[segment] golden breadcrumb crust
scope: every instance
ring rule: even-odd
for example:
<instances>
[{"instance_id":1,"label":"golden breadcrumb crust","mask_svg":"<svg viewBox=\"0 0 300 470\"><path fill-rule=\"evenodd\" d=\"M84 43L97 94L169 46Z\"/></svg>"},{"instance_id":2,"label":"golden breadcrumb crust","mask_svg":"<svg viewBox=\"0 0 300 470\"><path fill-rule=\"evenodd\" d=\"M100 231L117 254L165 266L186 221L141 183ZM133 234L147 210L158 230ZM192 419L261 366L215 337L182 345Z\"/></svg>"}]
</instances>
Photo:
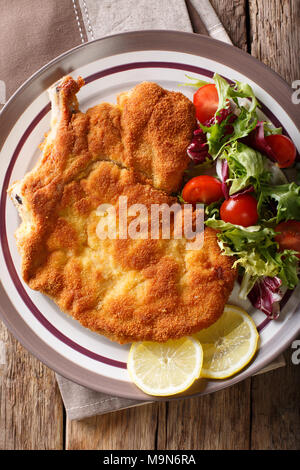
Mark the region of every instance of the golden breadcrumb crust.
<instances>
[{"instance_id":1,"label":"golden breadcrumb crust","mask_svg":"<svg viewBox=\"0 0 300 470\"><path fill-rule=\"evenodd\" d=\"M193 333L212 324L220 317L232 289L236 275L229 257L221 255L215 231L209 228L205 230L204 245L201 250L186 250L186 239L99 239L98 228L112 226L111 213L98 213L99 204L110 203L119 217L119 196L126 196L128 205L139 203L145 205L150 212L151 204L173 204L177 200L167 193L178 189L186 164L186 148L195 126L191 103L179 93L167 92L153 83L141 83L131 93L122 95L117 106L103 103L83 113L79 111L75 95L83 83L66 76L59 89L61 112L59 126L53 143L45 142L43 156L34 169L16 186L22 202L20 209L23 220L16 234L18 246L22 256L22 276L30 287L51 297L63 311L71 315L84 326L121 343L142 340L164 341Z\"/></svg>"}]
</instances>

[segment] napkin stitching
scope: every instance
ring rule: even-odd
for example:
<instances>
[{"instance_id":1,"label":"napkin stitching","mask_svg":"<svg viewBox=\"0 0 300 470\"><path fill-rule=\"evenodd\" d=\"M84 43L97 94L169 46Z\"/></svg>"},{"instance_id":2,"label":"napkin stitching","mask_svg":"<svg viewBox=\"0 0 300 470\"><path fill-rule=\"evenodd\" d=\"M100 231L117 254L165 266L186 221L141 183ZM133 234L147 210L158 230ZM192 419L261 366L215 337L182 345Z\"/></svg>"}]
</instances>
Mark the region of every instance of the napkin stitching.
<instances>
[{"instance_id":1,"label":"napkin stitching","mask_svg":"<svg viewBox=\"0 0 300 470\"><path fill-rule=\"evenodd\" d=\"M81 26L80 27L80 23L77 9L75 2L75 0L72 0L74 10L77 23L78 26L81 39L82 44L83 43L85 42L84 39Z\"/></svg>"},{"instance_id":2,"label":"napkin stitching","mask_svg":"<svg viewBox=\"0 0 300 470\"><path fill-rule=\"evenodd\" d=\"M83 0L83 4L85 13L87 20L88 26L88 30L91 34L92 39L94 40L94 36L93 31L90 20L88 11L87 6L85 0Z\"/></svg>"},{"instance_id":3,"label":"napkin stitching","mask_svg":"<svg viewBox=\"0 0 300 470\"><path fill-rule=\"evenodd\" d=\"M80 409L86 407L92 406L97 404L104 403L108 401L114 400L118 400L120 398L118 397L110 397L110 398L103 400L92 403L86 404L86 405L71 407L73 408L68 408L67 407L68 411L76 409Z\"/></svg>"}]
</instances>

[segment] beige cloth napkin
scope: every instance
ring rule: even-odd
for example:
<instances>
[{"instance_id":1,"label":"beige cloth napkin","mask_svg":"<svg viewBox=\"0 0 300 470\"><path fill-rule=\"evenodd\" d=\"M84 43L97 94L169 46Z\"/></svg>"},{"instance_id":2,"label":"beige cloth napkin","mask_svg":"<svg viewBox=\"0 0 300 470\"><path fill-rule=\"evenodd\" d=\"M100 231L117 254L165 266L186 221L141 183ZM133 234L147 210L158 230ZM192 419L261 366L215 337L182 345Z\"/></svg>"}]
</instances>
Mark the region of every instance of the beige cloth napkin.
<instances>
[{"instance_id":1,"label":"beige cloth napkin","mask_svg":"<svg viewBox=\"0 0 300 470\"><path fill-rule=\"evenodd\" d=\"M16 89L33 73L56 56L81 43L111 34L132 30L157 29L176 30L208 34L217 39L231 43L230 39L211 6L209 0L101 0L52 0L48 2L41 0L1 0L0 35L1 40L0 57L0 108ZM69 420L78 419L144 404L144 402L111 396L88 389L57 375L57 380ZM277 360L268 366L268 370L286 365L281 355Z\"/></svg>"}]
</instances>

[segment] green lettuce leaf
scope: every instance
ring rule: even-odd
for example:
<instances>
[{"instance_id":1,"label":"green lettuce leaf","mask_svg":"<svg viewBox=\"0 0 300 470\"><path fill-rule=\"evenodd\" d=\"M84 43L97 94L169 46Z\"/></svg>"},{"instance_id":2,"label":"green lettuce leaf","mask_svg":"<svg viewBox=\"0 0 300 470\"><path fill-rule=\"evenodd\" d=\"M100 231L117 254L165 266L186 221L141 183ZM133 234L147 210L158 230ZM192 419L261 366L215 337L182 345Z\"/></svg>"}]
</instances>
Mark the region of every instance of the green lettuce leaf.
<instances>
[{"instance_id":1,"label":"green lettuce leaf","mask_svg":"<svg viewBox=\"0 0 300 470\"><path fill-rule=\"evenodd\" d=\"M219 209L222 202L222 199L221 201L217 201L207 205L205 205L205 215L207 219L212 218L219 218Z\"/></svg>"},{"instance_id":2,"label":"green lettuce leaf","mask_svg":"<svg viewBox=\"0 0 300 470\"><path fill-rule=\"evenodd\" d=\"M203 86L212 83L207 81L201 80L195 77L190 76L186 74L185 75L188 79L192 81L192 83L190 83L188 82L180 85L185 86L189 86L197 88L197 89L202 87Z\"/></svg>"},{"instance_id":3,"label":"green lettuce leaf","mask_svg":"<svg viewBox=\"0 0 300 470\"><path fill-rule=\"evenodd\" d=\"M205 126L200 123L199 124L203 131L206 135L208 146L208 152L215 160L220 153L224 147L229 142L235 139L231 136L234 134L228 135L226 132L227 127L229 124L230 118L229 114L226 118L219 123L217 122L210 126ZM229 125L233 126L232 124Z\"/></svg>"},{"instance_id":4,"label":"green lettuce leaf","mask_svg":"<svg viewBox=\"0 0 300 470\"><path fill-rule=\"evenodd\" d=\"M229 167L229 178L227 181L231 181L230 195L234 194L250 185L254 186L256 192L258 191L262 183L268 183L271 177L270 172L266 170L265 165L267 159L259 152L239 142L235 142L230 145L227 145L220 156L221 159L226 159Z\"/></svg>"},{"instance_id":5,"label":"green lettuce leaf","mask_svg":"<svg viewBox=\"0 0 300 470\"><path fill-rule=\"evenodd\" d=\"M261 184L261 190L258 201L258 211L262 218L265 216L265 212L272 200L277 203L277 215L270 220L269 221L278 223L282 221L293 220L300 220L300 186L293 182L281 185L273 185Z\"/></svg>"},{"instance_id":6,"label":"green lettuce leaf","mask_svg":"<svg viewBox=\"0 0 300 470\"><path fill-rule=\"evenodd\" d=\"M277 134L282 134L282 127L277 128L273 127L273 125L269 122L265 122L264 125L264 135L267 136Z\"/></svg>"},{"instance_id":7,"label":"green lettuce leaf","mask_svg":"<svg viewBox=\"0 0 300 470\"><path fill-rule=\"evenodd\" d=\"M291 289L297 285L298 281L297 271L298 261L294 251L290 250L278 251L278 245L275 241L275 231L271 228L258 226L245 227L234 225L212 217L206 221L206 225L218 230L218 243L223 254L236 257L233 266L242 268L244 276L241 292L244 298L251 289L258 278L264 276L278 276L284 285Z\"/></svg>"},{"instance_id":8,"label":"green lettuce leaf","mask_svg":"<svg viewBox=\"0 0 300 470\"><path fill-rule=\"evenodd\" d=\"M205 126L200 123L201 128L207 135L207 140L209 148L209 152L212 157L216 158L227 144L247 136L256 126L258 119L256 113L256 109L259 104L250 85L246 83L242 83L237 81L234 85L230 85L224 78L215 73L214 78L219 97L219 105L215 115L215 119L221 112L221 110L229 107L232 99L238 110L237 117L231 125L234 131L230 134L227 134L230 116L220 122L216 118L213 126ZM239 98L246 98L248 102L241 103Z\"/></svg>"},{"instance_id":9,"label":"green lettuce leaf","mask_svg":"<svg viewBox=\"0 0 300 470\"><path fill-rule=\"evenodd\" d=\"M218 114L220 110L229 106L228 100L231 98L240 109L244 108L239 105L238 98L250 98L251 102L248 110L250 114L255 110L258 105L258 102L250 85L246 83L242 83L238 81L235 82L234 85L230 85L226 79L217 74L214 74L214 81L218 92L219 98L219 105L216 114Z\"/></svg>"}]
</instances>

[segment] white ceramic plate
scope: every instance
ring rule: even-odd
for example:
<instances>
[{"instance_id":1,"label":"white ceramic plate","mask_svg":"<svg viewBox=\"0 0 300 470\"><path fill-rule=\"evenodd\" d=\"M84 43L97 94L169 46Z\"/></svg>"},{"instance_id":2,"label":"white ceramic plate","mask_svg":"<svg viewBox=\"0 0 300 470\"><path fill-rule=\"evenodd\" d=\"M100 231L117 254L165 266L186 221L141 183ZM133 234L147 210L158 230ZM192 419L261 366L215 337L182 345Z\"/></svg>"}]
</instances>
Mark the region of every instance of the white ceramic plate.
<instances>
[{"instance_id":1,"label":"white ceramic plate","mask_svg":"<svg viewBox=\"0 0 300 470\"><path fill-rule=\"evenodd\" d=\"M69 379L99 391L142 400L154 400L140 391L131 383L126 367L129 345L122 346L86 329L73 319L62 313L54 303L43 295L28 288L22 280L20 274L20 258L15 245L14 233L20 222L16 210L6 193L8 186L32 168L40 154L38 147L49 128L50 116L50 107L46 89L55 81L70 72L74 77L82 75L87 83L78 94L80 108L84 110L104 100L114 102L118 93L129 89L144 80L153 81L170 90L180 91L192 99L194 89L179 85L186 81L185 73L207 80L216 72L230 79L249 82L263 106L262 111L276 127L281 125L300 151L299 118L291 101L292 91L282 79L250 56L237 49L206 37L186 33L154 31L128 33L113 36L86 44L64 54L40 70L21 87L2 110L0 117L1 138L0 181L1 194L0 219L1 250L0 255L1 275L0 306L3 320L24 346L49 366ZM238 299L236 286L229 301L245 308L252 315L260 331L261 340L259 353L249 367L233 378L225 381L198 381L185 395L208 393L233 384L258 371L280 353L289 344L299 331L300 325L299 295L300 289L286 296L279 320L270 321L260 312L254 310L248 301L243 303Z\"/></svg>"}]
</instances>

